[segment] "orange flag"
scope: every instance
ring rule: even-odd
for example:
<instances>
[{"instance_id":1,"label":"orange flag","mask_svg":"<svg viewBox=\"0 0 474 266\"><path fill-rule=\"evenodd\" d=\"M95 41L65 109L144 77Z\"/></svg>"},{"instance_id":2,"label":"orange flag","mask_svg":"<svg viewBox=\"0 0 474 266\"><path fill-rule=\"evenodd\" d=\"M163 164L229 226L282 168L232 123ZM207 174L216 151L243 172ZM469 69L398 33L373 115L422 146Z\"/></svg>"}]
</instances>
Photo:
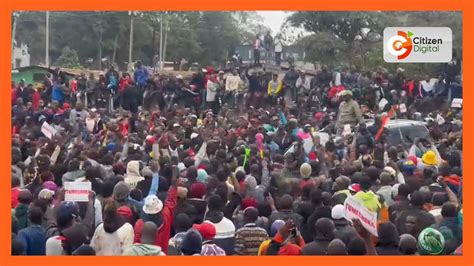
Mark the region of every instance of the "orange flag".
<instances>
[{"instance_id":1,"label":"orange flag","mask_svg":"<svg viewBox=\"0 0 474 266\"><path fill-rule=\"evenodd\" d=\"M375 137L375 142L377 142L381 136L383 132L385 127L388 123L391 117L393 117L395 110L393 109L395 109L392 105L392 108L388 111L386 115L382 117L382 123L380 128L377 133Z\"/></svg>"}]
</instances>

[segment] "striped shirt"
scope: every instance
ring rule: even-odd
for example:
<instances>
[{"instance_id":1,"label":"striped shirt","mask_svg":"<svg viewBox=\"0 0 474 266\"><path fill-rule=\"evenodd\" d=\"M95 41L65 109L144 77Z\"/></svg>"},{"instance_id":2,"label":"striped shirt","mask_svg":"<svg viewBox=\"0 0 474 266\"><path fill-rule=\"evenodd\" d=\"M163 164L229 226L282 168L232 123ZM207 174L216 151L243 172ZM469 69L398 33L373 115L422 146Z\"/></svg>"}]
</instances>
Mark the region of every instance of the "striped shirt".
<instances>
[{"instance_id":1,"label":"striped shirt","mask_svg":"<svg viewBox=\"0 0 474 266\"><path fill-rule=\"evenodd\" d=\"M235 250L236 254L243 255L258 255L259 246L262 245L260 244L269 238L267 232L263 228L257 227L255 223L250 223L245 225L241 228L237 230L235 237Z\"/></svg>"}]
</instances>

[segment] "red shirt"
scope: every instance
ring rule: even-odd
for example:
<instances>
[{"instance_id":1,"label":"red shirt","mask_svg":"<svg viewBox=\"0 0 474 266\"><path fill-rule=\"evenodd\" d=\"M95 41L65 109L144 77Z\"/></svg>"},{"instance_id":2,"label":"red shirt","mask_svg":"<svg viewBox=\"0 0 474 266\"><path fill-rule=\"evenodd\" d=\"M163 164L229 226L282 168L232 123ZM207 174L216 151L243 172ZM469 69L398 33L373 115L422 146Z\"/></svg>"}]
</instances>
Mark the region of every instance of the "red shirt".
<instances>
[{"instance_id":1,"label":"red shirt","mask_svg":"<svg viewBox=\"0 0 474 266\"><path fill-rule=\"evenodd\" d=\"M11 195L11 208L13 209L17 207L19 203L18 198L19 195L21 191L19 187L14 187L16 188L12 188Z\"/></svg>"},{"instance_id":2,"label":"red shirt","mask_svg":"<svg viewBox=\"0 0 474 266\"><path fill-rule=\"evenodd\" d=\"M33 95L32 104L33 110L36 111L39 109L40 94L39 91L35 91Z\"/></svg>"},{"instance_id":3,"label":"red shirt","mask_svg":"<svg viewBox=\"0 0 474 266\"><path fill-rule=\"evenodd\" d=\"M77 79L76 81L75 79L71 81L71 89L73 93L74 91L74 94L77 90Z\"/></svg>"},{"instance_id":4,"label":"red shirt","mask_svg":"<svg viewBox=\"0 0 474 266\"><path fill-rule=\"evenodd\" d=\"M163 222L161 226L159 227L155 241L155 245L160 247L166 255L168 252L168 247L170 236L171 231L171 227L173 223L174 212L176 208L177 204L177 186L172 186L169 190L167 196L163 209L161 213L162 214ZM135 236L134 243L140 243L141 238L141 234L144 223L145 222L141 219L136 222L135 227Z\"/></svg>"},{"instance_id":5,"label":"red shirt","mask_svg":"<svg viewBox=\"0 0 474 266\"><path fill-rule=\"evenodd\" d=\"M17 96L17 90L16 88L12 88L11 93L12 106L16 104Z\"/></svg>"},{"instance_id":6,"label":"red shirt","mask_svg":"<svg viewBox=\"0 0 474 266\"><path fill-rule=\"evenodd\" d=\"M119 82L119 90L117 91L122 92L123 92L127 86L130 82L129 78L121 78Z\"/></svg>"},{"instance_id":7,"label":"red shirt","mask_svg":"<svg viewBox=\"0 0 474 266\"><path fill-rule=\"evenodd\" d=\"M328 95L328 97L331 99L335 97L338 93L344 90L345 90L344 86L334 86L329 90Z\"/></svg>"}]
</instances>

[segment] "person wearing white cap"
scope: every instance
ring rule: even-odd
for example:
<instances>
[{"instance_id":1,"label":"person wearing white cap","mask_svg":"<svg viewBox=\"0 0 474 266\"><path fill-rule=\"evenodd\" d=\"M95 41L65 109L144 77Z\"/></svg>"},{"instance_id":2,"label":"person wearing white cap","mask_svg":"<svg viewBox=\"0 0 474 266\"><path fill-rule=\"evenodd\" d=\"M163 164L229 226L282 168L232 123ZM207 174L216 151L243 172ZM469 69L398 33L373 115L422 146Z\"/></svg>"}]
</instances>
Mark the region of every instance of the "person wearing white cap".
<instances>
[{"instance_id":1,"label":"person wearing white cap","mask_svg":"<svg viewBox=\"0 0 474 266\"><path fill-rule=\"evenodd\" d=\"M150 221L154 222L158 228L157 236L154 244L162 249L165 254L168 252L168 248L171 230L175 208L176 210L178 193L177 180L179 173L177 167L173 165L171 185L164 203L155 195L150 195L146 197L142 210L142 219L139 219L135 224L135 243L139 243L142 234L142 230L145 222Z\"/></svg>"},{"instance_id":2,"label":"person wearing white cap","mask_svg":"<svg viewBox=\"0 0 474 266\"><path fill-rule=\"evenodd\" d=\"M362 113L360 107L358 103L352 99L352 91L348 90L343 90L340 95L342 99L342 101L339 106L338 115L336 123L337 135L341 134L344 127L347 124L354 126L359 123L363 123L363 118Z\"/></svg>"},{"instance_id":3,"label":"person wearing white cap","mask_svg":"<svg viewBox=\"0 0 474 266\"><path fill-rule=\"evenodd\" d=\"M332 208L331 213L331 218L333 219L335 227L335 233L334 237L341 240L347 245L349 244L350 240L354 237L358 235L356 230L352 227L350 222L349 221L345 219L345 209L343 205L339 204L337 204Z\"/></svg>"}]
</instances>

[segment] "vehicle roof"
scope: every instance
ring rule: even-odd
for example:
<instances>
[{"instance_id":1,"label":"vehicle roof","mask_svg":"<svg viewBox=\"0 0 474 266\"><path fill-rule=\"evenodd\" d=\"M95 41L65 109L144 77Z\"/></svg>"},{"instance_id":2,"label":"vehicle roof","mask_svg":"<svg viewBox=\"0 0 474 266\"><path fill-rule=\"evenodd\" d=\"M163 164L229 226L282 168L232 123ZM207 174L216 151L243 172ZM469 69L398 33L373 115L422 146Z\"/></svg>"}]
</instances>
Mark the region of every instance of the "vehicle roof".
<instances>
[{"instance_id":1,"label":"vehicle roof","mask_svg":"<svg viewBox=\"0 0 474 266\"><path fill-rule=\"evenodd\" d=\"M426 126L426 122L414 120L404 119L391 119L385 127L388 128L398 127L403 126ZM367 126L368 126L372 125L374 121L372 120L366 122Z\"/></svg>"}]
</instances>

